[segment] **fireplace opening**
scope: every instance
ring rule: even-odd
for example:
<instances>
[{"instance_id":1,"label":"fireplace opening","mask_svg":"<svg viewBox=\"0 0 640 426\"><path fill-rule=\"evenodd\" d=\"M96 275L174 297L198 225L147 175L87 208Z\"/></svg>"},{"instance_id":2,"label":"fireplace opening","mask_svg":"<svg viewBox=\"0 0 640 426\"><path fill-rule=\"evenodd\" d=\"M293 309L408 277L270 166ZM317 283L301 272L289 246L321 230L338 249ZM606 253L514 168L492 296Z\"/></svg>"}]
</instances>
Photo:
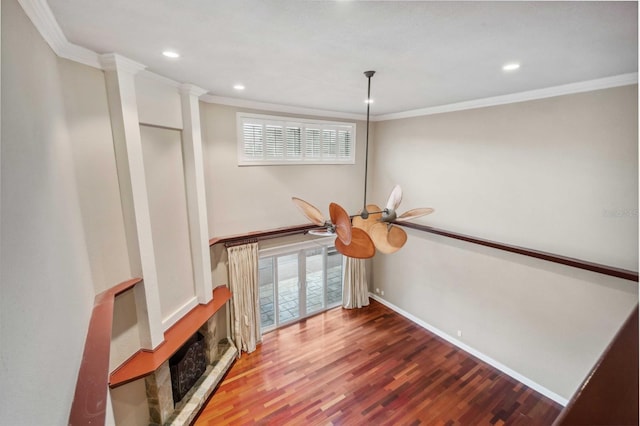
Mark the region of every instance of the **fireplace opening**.
<instances>
[{"instance_id":1,"label":"fireplace opening","mask_svg":"<svg viewBox=\"0 0 640 426\"><path fill-rule=\"evenodd\" d=\"M206 362L204 337L201 333L196 333L170 358L169 362L174 406L177 405L205 371L207 362Z\"/></svg>"}]
</instances>

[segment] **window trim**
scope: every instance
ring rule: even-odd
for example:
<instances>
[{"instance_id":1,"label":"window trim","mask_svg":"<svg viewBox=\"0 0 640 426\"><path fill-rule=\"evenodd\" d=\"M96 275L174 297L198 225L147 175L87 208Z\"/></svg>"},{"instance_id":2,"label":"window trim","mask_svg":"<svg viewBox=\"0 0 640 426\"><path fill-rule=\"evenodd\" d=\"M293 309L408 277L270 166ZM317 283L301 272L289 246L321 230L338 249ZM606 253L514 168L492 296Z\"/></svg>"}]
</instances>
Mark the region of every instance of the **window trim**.
<instances>
[{"instance_id":1,"label":"window trim","mask_svg":"<svg viewBox=\"0 0 640 426\"><path fill-rule=\"evenodd\" d=\"M236 112L237 140L237 165L242 166L273 165L336 165L355 164L355 156L357 144L356 131L356 123L352 122L330 121L296 117L278 116L240 112ZM268 158L266 146L266 132L262 132L262 159L246 158L245 153L244 125L247 121L262 125L264 130L267 126L277 126L282 128L283 142L282 158ZM319 151L320 157L306 158L306 128L319 129L321 134ZM300 128L301 138L300 156L292 157L287 156L287 127ZM324 131L332 131L336 140L335 155L325 157L325 150L322 143ZM340 157L341 146L339 132L346 131L350 136L350 148L348 156Z\"/></svg>"}]
</instances>

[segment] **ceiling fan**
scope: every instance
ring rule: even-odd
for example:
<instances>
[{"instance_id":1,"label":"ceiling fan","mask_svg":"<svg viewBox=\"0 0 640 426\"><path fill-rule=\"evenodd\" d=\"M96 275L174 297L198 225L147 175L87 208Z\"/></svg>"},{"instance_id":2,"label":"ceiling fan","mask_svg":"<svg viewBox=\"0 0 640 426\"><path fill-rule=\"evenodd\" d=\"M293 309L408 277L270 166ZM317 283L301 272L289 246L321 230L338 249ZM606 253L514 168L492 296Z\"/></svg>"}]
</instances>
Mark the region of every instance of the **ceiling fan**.
<instances>
[{"instance_id":1,"label":"ceiling fan","mask_svg":"<svg viewBox=\"0 0 640 426\"><path fill-rule=\"evenodd\" d=\"M367 205L366 201L367 187L368 152L371 78L376 71L366 71L364 75L368 78L366 143L364 197L364 207L358 214L351 216L338 203L330 203L329 210L330 220L326 220L322 213L315 207L309 203L297 197L292 197L292 201L311 222L320 228L308 232L314 235L336 235L335 246L340 253L346 256L356 258L370 258L374 256L376 249L382 253L388 254L396 252L406 243L407 235L404 230L392 223L407 221L432 213L435 209L429 208L418 208L410 210L398 215L396 211L402 200L402 189L398 184L393 188L384 210L374 204Z\"/></svg>"}]
</instances>

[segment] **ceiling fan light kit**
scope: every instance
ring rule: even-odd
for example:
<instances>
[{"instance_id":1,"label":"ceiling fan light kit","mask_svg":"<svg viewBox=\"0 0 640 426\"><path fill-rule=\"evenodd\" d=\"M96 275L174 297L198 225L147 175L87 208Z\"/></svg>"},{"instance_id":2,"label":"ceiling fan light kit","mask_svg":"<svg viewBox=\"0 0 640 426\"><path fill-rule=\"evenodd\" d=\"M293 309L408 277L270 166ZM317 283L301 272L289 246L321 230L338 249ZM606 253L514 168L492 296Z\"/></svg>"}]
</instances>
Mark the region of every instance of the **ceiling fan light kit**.
<instances>
[{"instance_id":1,"label":"ceiling fan light kit","mask_svg":"<svg viewBox=\"0 0 640 426\"><path fill-rule=\"evenodd\" d=\"M374 257L376 250L386 254L391 254L403 247L407 239L407 235L404 230L393 224L394 221L401 222L415 219L434 212L434 208L418 208L410 210L398 216L396 211L402 200L402 189L398 184L392 190L384 209L374 204L367 204L368 149L371 95L371 78L376 71L365 71L364 74L368 80L367 99L366 139L364 193L364 201L362 210L356 215L350 216L338 203L331 203L329 207L330 220L326 220L320 210L306 201L296 197L291 197L293 201L306 218L321 229L308 231L313 235L336 235L335 246L338 251L345 256L364 259Z\"/></svg>"}]
</instances>

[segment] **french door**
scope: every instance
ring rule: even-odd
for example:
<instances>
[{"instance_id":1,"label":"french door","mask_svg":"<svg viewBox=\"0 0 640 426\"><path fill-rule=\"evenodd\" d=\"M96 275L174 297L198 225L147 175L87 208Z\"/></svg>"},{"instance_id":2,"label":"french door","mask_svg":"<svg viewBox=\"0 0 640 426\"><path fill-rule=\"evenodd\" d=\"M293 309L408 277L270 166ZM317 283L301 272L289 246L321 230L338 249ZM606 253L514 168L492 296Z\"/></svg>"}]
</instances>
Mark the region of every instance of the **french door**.
<instances>
[{"instance_id":1,"label":"french door","mask_svg":"<svg viewBox=\"0 0 640 426\"><path fill-rule=\"evenodd\" d=\"M263 333L341 304L342 300L342 257L333 246L319 246L317 244L311 247L281 249L272 254L267 250L265 254L261 254L259 262L259 289L261 320L261 328Z\"/></svg>"}]
</instances>

